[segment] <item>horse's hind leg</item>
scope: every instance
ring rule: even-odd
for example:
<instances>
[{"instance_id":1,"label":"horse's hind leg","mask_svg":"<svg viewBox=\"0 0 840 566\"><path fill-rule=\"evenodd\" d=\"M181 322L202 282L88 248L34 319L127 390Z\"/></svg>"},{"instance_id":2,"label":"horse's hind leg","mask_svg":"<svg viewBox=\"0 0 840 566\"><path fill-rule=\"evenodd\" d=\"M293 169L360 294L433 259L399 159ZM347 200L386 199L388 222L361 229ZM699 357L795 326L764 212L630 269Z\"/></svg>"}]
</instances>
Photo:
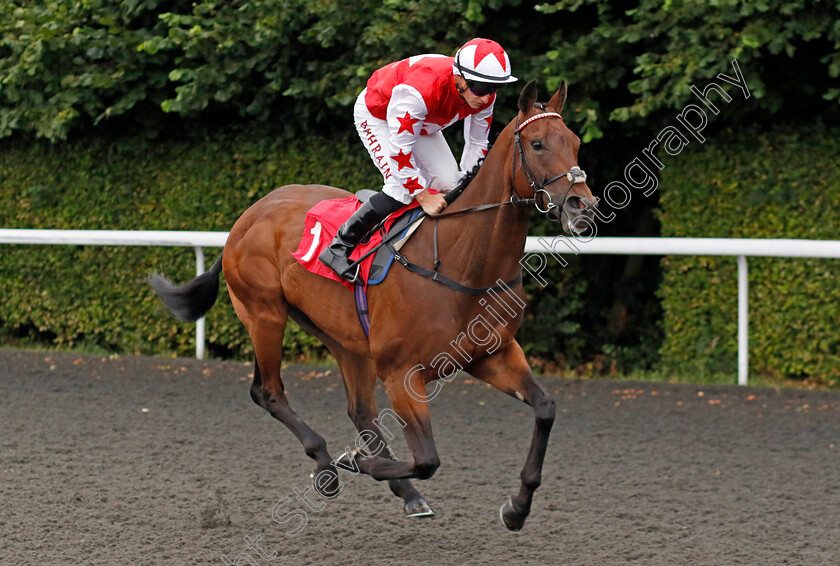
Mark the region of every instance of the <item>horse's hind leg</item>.
<instances>
[{"instance_id":1,"label":"horse's hind leg","mask_svg":"<svg viewBox=\"0 0 840 566\"><path fill-rule=\"evenodd\" d=\"M244 309L244 305L231 293L231 298L236 311L248 330L254 347L256 361L253 381L250 393L254 402L265 409L276 419L283 423L297 438L303 446L305 453L316 461L316 475L327 470L333 473L333 481L325 482L330 493L338 489L338 476L326 447L326 441L309 427L292 409L288 402L281 376L282 344L289 306L281 299L277 300L271 305L262 304L252 315Z\"/></svg>"},{"instance_id":2,"label":"horse's hind leg","mask_svg":"<svg viewBox=\"0 0 840 566\"><path fill-rule=\"evenodd\" d=\"M403 367L392 370L383 379L384 386L393 407L393 416L397 418L414 461L400 461L384 457L377 452L373 454L360 452L354 460L360 470L378 480L395 480L411 478L428 479L433 475L439 466L440 462L434 442L428 404L425 399L420 399L418 392L425 392L425 384L429 375L429 370L419 371L410 367Z\"/></svg>"},{"instance_id":3,"label":"horse's hind leg","mask_svg":"<svg viewBox=\"0 0 840 566\"><path fill-rule=\"evenodd\" d=\"M535 419L535 428L527 458L521 473L521 487L519 493L502 506L500 512L502 521L509 530L520 530L530 512L533 495L541 482L541 473L550 433L555 417L555 403L551 396L536 380L519 345L514 341L508 348L481 360L468 370L470 374L505 393L526 403L533 408Z\"/></svg>"},{"instance_id":4,"label":"horse's hind leg","mask_svg":"<svg viewBox=\"0 0 840 566\"><path fill-rule=\"evenodd\" d=\"M361 450L363 454L367 451L380 453L385 457L395 461L393 453L387 443L386 434L391 440L395 436L383 421L387 415L377 412L374 394L376 375L375 364L368 358L354 355L347 352L337 345L333 345L330 349L340 366L343 376L348 402L348 414L359 432L356 448ZM409 479L393 479L388 481L391 491L404 502L404 511L407 517L433 516L434 512L413 485ZM387 422L397 422L393 418Z\"/></svg>"}]
</instances>

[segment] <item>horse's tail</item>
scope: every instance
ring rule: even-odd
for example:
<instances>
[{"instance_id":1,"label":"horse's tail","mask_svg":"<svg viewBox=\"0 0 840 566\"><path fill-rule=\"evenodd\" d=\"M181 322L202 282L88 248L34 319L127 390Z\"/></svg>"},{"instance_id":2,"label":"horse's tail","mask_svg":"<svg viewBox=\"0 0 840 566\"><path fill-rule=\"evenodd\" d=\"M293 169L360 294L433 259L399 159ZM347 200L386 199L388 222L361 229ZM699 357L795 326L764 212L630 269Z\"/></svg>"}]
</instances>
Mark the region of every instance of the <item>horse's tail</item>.
<instances>
[{"instance_id":1,"label":"horse's tail","mask_svg":"<svg viewBox=\"0 0 840 566\"><path fill-rule=\"evenodd\" d=\"M219 275L222 270L222 260L223 254L220 254L210 270L203 273L184 285L177 286L160 274L151 274L148 279L149 284L163 301L168 310L179 320L190 322L197 320L206 314L216 302L219 286Z\"/></svg>"}]
</instances>

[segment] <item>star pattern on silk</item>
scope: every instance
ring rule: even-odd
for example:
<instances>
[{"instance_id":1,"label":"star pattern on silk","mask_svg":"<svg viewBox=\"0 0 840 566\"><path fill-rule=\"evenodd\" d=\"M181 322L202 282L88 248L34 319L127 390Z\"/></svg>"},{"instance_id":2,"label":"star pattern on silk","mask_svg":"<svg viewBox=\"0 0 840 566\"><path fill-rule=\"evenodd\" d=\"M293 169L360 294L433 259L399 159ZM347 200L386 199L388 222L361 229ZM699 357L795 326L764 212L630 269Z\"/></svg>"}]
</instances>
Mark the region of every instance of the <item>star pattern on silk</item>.
<instances>
[{"instance_id":1,"label":"star pattern on silk","mask_svg":"<svg viewBox=\"0 0 840 566\"><path fill-rule=\"evenodd\" d=\"M419 178L413 178L402 185L408 190L409 194L413 195L415 191L421 191L425 189L419 182Z\"/></svg>"},{"instance_id":2,"label":"star pattern on silk","mask_svg":"<svg viewBox=\"0 0 840 566\"><path fill-rule=\"evenodd\" d=\"M400 171L404 168L414 168L410 160L411 160L412 152L405 154L401 148L398 155L391 155L392 159L396 162Z\"/></svg>"},{"instance_id":3,"label":"star pattern on silk","mask_svg":"<svg viewBox=\"0 0 840 566\"><path fill-rule=\"evenodd\" d=\"M493 117L492 115L491 115L484 119L487 123L487 126L486 131L489 131L492 123Z\"/></svg>"},{"instance_id":4,"label":"star pattern on silk","mask_svg":"<svg viewBox=\"0 0 840 566\"><path fill-rule=\"evenodd\" d=\"M407 111L404 117L397 117L397 120L401 123L397 133L398 134L404 131L409 132L413 134L414 130L414 125L420 120L418 119L411 118L410 113Z\"/></svg>"}]
</instances>

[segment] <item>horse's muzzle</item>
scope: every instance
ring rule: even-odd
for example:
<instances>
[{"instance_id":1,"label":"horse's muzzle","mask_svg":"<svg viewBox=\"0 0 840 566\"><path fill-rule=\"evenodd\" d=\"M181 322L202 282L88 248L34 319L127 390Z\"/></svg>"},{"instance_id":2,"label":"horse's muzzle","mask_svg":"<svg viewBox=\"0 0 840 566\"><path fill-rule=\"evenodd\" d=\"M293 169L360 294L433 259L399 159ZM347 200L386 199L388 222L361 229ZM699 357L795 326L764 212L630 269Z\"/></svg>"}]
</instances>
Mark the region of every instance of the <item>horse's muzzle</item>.
<instances>
[{"instance_id":1,"label":"horse's muzzle","mask_svg":"<svg viewBox=\"0 0 840 566\"><path fill-rule=\"evenodd\" d=\"M573 234L577 236L587 236L592 230L594 224L592 220L595 215L594 210L598 204L597 200L575 195L570 195L566 200L561 212L559 208L553 211L561 222L564 230L567 234ZM588 219L588 221L579 219L583 217Z\"/></svg>"}]
</instances>

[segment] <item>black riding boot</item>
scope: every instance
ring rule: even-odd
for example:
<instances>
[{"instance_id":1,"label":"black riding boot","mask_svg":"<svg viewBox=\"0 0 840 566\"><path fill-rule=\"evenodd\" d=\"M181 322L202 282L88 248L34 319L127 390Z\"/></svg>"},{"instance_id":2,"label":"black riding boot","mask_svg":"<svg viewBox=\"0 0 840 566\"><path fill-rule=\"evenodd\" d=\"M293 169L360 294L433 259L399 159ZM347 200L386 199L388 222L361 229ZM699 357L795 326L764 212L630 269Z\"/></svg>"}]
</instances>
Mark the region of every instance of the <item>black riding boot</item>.
<instances>
[{"instance_id":1,"label":"black riding boot","mask_svg":"<svg viewBox=\"0 0 840 566\"><path fill-rule=\"evenodd\" d=\"M358 268L354 268L352 272L346 273L352 263L349 257L353 250L370 229L390 214L402 206L400 202L383 193L378 193L366 202L341 226L332 242L319 256L319 260L344 279L352 283L357 283Z\"/></svg>"}]
</instances>

